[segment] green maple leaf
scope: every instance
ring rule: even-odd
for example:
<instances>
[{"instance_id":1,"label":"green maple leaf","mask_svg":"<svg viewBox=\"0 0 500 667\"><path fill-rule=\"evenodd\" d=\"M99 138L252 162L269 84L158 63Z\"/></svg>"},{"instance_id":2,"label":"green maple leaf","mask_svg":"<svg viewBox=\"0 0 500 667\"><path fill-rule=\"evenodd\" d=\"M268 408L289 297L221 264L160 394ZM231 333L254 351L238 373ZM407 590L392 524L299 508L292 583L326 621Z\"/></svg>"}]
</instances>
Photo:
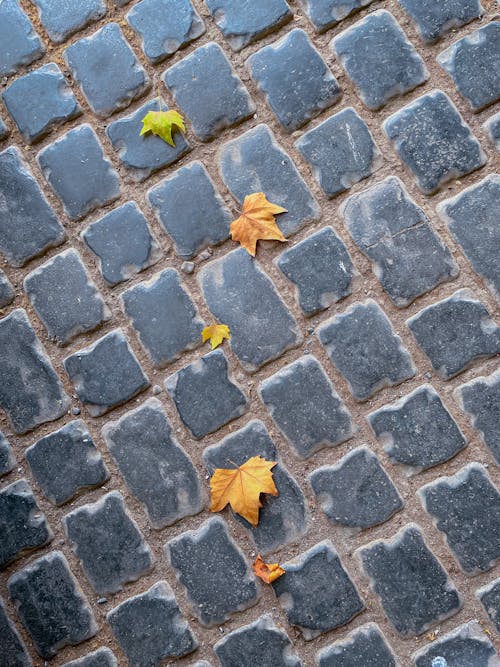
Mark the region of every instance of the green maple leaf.
<instances>
[{"instance_id":1,"label":"green maple leaf","mask_svg":"<svg viewBox=\"0 0 500 667\"><path fill-rule=\"evenodd\" d=\"M151 132L161 138L166 142L173 147L176 147L172 137L172 131L176 129L184 133L186 130L184 120L180 113L174 110L167 111L149 111L142 120L143 126L140 133L140 137L147 132Z\"/></svg>"}]
</instances>

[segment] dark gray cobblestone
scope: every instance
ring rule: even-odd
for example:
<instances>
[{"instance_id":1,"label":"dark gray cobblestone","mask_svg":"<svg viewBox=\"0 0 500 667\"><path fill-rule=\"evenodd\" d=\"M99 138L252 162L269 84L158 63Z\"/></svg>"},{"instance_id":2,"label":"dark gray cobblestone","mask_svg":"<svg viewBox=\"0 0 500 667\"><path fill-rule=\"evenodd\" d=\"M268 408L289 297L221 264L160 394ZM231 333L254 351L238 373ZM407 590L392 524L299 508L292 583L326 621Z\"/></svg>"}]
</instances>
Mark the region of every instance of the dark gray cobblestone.
<instances>
[{"instance_id":1,"label":"dark gray cobblestone","mask_svg":"<svg viewBox=\"0 0 500 667\"><path fill-rule=\"evenodd\" d=\"M478 590L476 594L491 620L496 629L498 634L500 635L500 579L498 579Z\"/></svg>"},{"instance_id":2,"label":"dark gray cobblestone","mask_svg":"<svg viewBox=\"0 0 500 667\"><path fill-rule=\"evenodd\" d=\"M433 0L397 0L402 7L416 23L421 38L428 43L436 42L447 33L468 23L481 15L484 11L479 0L441 0L437 2Z\"/></svg>"},{"instance_id":3,"label":"dark gray cobblestone","mask_svg":"<svg viewBox=\"0 0 500 667\"><path fill-rule=\"evenodd\" d=\"M317 657L318 667L369 667L396 667L396 659L380 630L376 624L371 623L348 635L344 642L337 642L319 652Z\"/></svg>"},{"instance_id":4,"label":"dark gray cobblestone","mask_svg":"<svg viewBox=\"0 0 500 667\"><path fill-rule=\"evenodd\" d=\"M6 474L12 470L15 464L15 458L11 447L4 435L0 431L0 477Z\"/></svg>"},{"instance_id":5,"label":"dark gray cobblestone","mask_svg":"<svg viewBox=\"0 0 500 667\"><path fill-rule=\"evenodd\" d=\"M118 667L118 663L115 656L109 648L101 648L82 658L80 658L65 664L63 667Z\"/></svg>"},{"instance_id":6,"label":"dark gray cobblestone","mask_svg":"<svg viewBox=\"0 0 500 667\"><path fill-rule=\"evenodd\" d=\"M25 66L40 58L45 53L45 48L28 18L20 6L17 0L4 0L0 7L0 75L4 76L16 72Z\"/></svg>"},{"instance_id":7,"label":"dark gray cobblestone","mask_svg":"<svg viewBox=\"0 0 500 667\"><path fill-rule=\"evenodd\" d=\"M443 637L434 642L424 649L413 656L413 661L416 667L433 667L435 658L440 657L445 659L448 664L479 667L492 667L495 662L496 651L490 640L482 630L480 625L475 621L470 621Z\"/></svg>"},{"instance_id":8,"label":"dark gray cobblestone","mask_svg":"<svg viewBox=\"0 0 500 667\"><path fill-rule=\"evenodd\" d=\"M320 32L324 31L341 21L360 9L370 4L374 0L299 0L299 3L303 8L316 30Z\"/></svg>"},{"instance_id":9,"label":"dark gray cobblestone","mask_svg":"<svg viewBox=\"0 0 500 667\"><path fill-rule=\"evenodd\" d=\"M2 638L2 656L0 660L1 667L32 667L33 664L30 658L25 645L7 613L2 599L0 597L0 635Z\"/></svg>"},{"instance_id":10,"label":"dark gray cobblestone","mask_svg":"<svg viewBox=\"0 0 500 667\"><path fill-rule=\"evenodd\" d=\"M15 296L15 293L13 288L5 273L0 269L0 308L4 308L6 306L11 303Z\"/></svg>"},{"instance_id":11,"label":"dark gray cobblestone","mask_svg":"<svg viewBox=\"0 0 500 667\"><path fill-rule=\"evenodd\" d=\"M500 153L500 112L499 112L487 120L483 127L485 128L491 141L495 147L496 151Z\"/></svg>"},{"instance_id":12,"label":"dark gray cobblestone","mask_svg":"<svg viewBox=\"0 0 500 667\"><path fill-rule=\"evenodd\" d=\"M60 43L65 41L68 37L84 28L91 23L103 17L106 12L106 4L105 0L78 0L78 3L68 3L67 0L32 0L38 9L41 22L53 42Z\"/></svg>"}]
</instances>

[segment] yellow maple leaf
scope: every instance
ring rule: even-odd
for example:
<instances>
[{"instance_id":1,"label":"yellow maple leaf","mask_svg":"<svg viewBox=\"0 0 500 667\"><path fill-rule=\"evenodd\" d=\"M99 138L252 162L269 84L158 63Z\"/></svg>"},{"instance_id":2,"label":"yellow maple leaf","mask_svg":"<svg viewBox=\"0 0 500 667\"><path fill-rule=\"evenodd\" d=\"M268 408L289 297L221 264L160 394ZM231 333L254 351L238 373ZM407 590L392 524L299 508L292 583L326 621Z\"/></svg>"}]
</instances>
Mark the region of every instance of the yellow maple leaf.
<instances>
[{"instance_id":1,"label":"yellow maple leaf","mask_svg":"<svg viewBox=\"0 0 500 667\"><path fill-rule=\"evenodd\" d=\"M254 257L256 253L256 245L258 240L275 240L286 242L285 238L275 222L275 215L286 212L287 210L268 201L263 192L257 192L249 195L245 197L242 213L240 217L231 223L230 230L232 240L238 242Z\"/></svg>"},{"instance_id":2,"label":"yellow maple leaf","mask_svg":"<svg viewBox=\"0 0 500 667\"><path fill-rule=\"evenodd\" d=\"M283 575L286 571L277 563L265 563L259 554L253 564L253 568L254 574L267 584L271 583Z\"/></svg>"},{"instance_id":3,"label":"yellow maple leaf","mask_svg":"<svg viewBox=\"0 0 500 667\"><path fill-rule=\"evenodd\" d=\"M184 133L186 130L184 120L181 114L174 110L161 111L149 111L142 120L143 126L140 133L140 137L147 132L151 132L161 138L174 148L176 146L172 137L172 131L176 129Z\"/></svg>"},{"instance_id":4,"label":"yellow maple leaf","mask_svg":"<svg viewBox=\"0 0 500 667\"><path fill-rule=\"evenodd\" d=\"M210 340L212 350L217 348L223 341L225 339L231 339L230 331L229 327L224 324L213 324L215 325L206 326L202 331L202 341L203 343Z\"/></svg>"},{"instance_id":5,"label":"yellow maple leaf","mask_svg":"<svg viewBox=\"0 0 500 667\"><path fill-rule=\"evenodd\" d=\"M254 527L258 525L259 509L262 505L260 498L260 493L266 493L274 496L278 495L271 470L277 464L255 455L240 466L232 469L216 468L210 481L211 497L210 511L215 512L221 511L229 503L233 511L245 518Z\"/></svg>"}]
</instances>

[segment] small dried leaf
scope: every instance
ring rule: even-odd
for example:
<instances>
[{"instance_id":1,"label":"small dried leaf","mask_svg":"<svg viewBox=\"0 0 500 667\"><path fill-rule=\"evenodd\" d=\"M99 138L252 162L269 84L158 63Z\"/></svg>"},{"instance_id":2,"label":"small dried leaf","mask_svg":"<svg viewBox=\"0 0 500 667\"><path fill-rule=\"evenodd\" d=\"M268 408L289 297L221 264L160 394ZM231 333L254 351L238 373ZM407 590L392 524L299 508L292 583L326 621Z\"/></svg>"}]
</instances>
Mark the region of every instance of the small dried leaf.
<instances>
[{"instance_id":1,"label":"small dried leaf","mask_svg":"<svg viewBox=\"0 0 500 667\"><path fill-rule=\"evenodd\" d=\"M286 571L277 563L265 563L259 554L253 564L253 573L268 585L283 575Z\"/></svg>"},{"instance_id":2,"label":"small dried leaf","mask_svg":"<svg viewBox=\"0 0 500 667\"><path fill-rule=\"evenodd\" d=\"M231 223L230 230L232 240L238 242L254 257L256 253L256 245L258 240L275 240L286 242L285 238L275 222L275 215L286 212L287 210L277 205L270 203L262 192L258 192L245 197L242 214L239 218Z\"/></svg>"},{"instance_id":3,"label":"small dried leaf","mask_svg":"<svg viewBox=\"0 0 500 667\"><path fill-rule=\"evenodd\" d=\"M229 327L224 324L215 324L205 327L202 331L202 341L203 343L210 340L212 350L217 348L223 341L225 339L231 339L230 331Z\"/></svg>"},{"instance_id":4,"label":"small dried leaf","mask_svg":"<svg viewBox=\"0 0 500 667\"><path fill-rule=\"evenodd\" d=\"M142 120L143 126L139 135L141 136L149 131L161 138L174 148L175 146L172 136L173 129L176 129L184 133L186 130L184 120L180 113L174 110L166 111L149 111Z\"/></svg>"}]
</instances>

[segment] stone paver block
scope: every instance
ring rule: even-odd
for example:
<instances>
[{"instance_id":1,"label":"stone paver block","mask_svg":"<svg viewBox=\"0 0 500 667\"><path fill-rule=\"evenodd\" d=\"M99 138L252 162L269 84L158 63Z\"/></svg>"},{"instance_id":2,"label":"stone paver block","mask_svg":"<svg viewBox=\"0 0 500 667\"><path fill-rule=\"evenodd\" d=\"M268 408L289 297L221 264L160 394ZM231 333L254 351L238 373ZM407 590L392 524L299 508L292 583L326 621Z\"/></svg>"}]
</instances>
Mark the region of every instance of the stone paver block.
<instances>
[{"instance_id":1,"label":"stone paver block","mask_svg":"<svg viewBox=\"0 0 500 667\"><path fill-rule=\"evenodd\" d=\"M310 482L321 508L333 523L354 528L364 529L385 522L403 507L403 501L391 480L381 465L376 455L366 446L361 446L348 453L335 465L318 468L308 475Z\"/></svg>"},{"instance_id":2,"label":"stone paver block","mask_svg":"<svg viewBox=\"0 0 500 667\"><path fill-rule=\"evenodd\" d=\"M114 201L120 194L118 175L105 156L99 139L89 124L83 124L68 132L59 139L42 150L37 157L38 161L46 179L62 202L66 212L71 219L77 220L99 207Z\"/></svg>"},{"instance_id":3,"label":"stone paver block","mask_svg":"<svg viewBox=\"0 0 500 667\"><path fill-rule=\"evenodd\" d=\"M457 666L492 667L496 664L498 656L493 645L476 621L471 621L462 625L421 650L412 656L414 665L418 667L436 667L436 658L441 657L449 667Z\"/></svg>"},{"instance_id":4,"label":"stone paver block","mask_svg":"<svg viewBox=\"0 0 500 667\"><path fill-rule=\"evenodd\" d=\"M125 291L122 295L123 309L138 334L141 343L153 361L154 365L161 368L179 358L184 351L193 349L201 344L201 334L204 324L190 296L182 285L179 274L175 269L168 268L146 282L137 284Z\"/></svg>"},{"instance_id":5,"label":"stone paver block","mask_svg":"<svg viewBox=\"0 0 500 667\"><path fill-rule=\"evenodd\" d=\"M441 0L437 2L433 0L397 0L402 7L416 23L421 38L428 43L434 43L450 31L454 29L459 28L477 18L484 12L479 0Z\"/></svg>"},{"instance_id":6,"label":"stone paver block","mask_svg":"<svg viewBox=\"0 0 500 667\"><path fill-rule=\"evenodd\" d=\"M360 250L372 261L374 273L397 307L406 307L417 297L430 291L440 284L457 276L459 271L448 249L434 231L425 213L409 196L402 182L395 176L391 176L362 192L352 196L342 205L342 212L347 228Z\"/></svg>"},{"instance_id":7,"label":"stone paver block","mask_svg":"<svg viewBox=\"0 0 500 667\"><path fill-rule=\"evenodd\" d=\"M459 40L447 49L439 54L437 58L439 64L449 73L462 96L466 98L473 111L479 111L500 99L500 75L499 71L500 59L500 20L484 26Z\"/></svg>"},{"instance_id":8,"label":"stone paver block","mask_svg":"<svg viewBox=\"0 0 500 667\"><path fill-rule=\"evenodd\" d=\"M454 198L446 200L439 204L437 208L438 213L448 225L451 232L475 270L485 281L500 301L500 265L496 251L500 243L500 226L498 222L500 215L500 175L493 174L478 183L464 190Z\"/></svg>"},{"instance_id":9,"label":"stone paver block","mask_svg":"<svg viewBox=\"0 0 500 667\"><path fill-rule=\"evenodd\" d=\"M126 413L117 421L106 424L102 432L107 445L131 491L145 506L149 519L155 528L163 528L187 516L197 514L203 506L199 477L190 459L172 434L171 426L159 400L151 398L138 408Z\"/></svg>"},{"instance_id":10,"label":"stone paver block","mask_svg":"<svg viewBox=\"0 0 500 667\"><path fill-rule=\"evenodd\" d=\"M254 0L250 3L245 0L205 0L215 22L234 51L238 51L253 42L278 29L291 20L293 15L285 0Z\"/></svg>"},{"instance_id":11,"label":"stone paver block","mask_svg":"<svg viewBox=\"0 0 500 667\"><path fill-rule=\"evenodd\" d=\"M118 667L118 663L114 655L111 650L105 647L103 647L83 657L64 664L63 667Z\"/></svg>"},{"instance_id":12,"label":"stone paver block","mask_svg":"<svg viewBox=\"0 0 500 667\"><path fill-rule=\"evenodd\" d=\"M500 633L500 578L483 587L476 592L477 597L479 598L491 621L496 628L499 635Z\"/></svg>"},{"instance_id":13,"label":"stone paver block","mask_svg":"<svg viewBox=\"0 0 500 667\"><path fill-rule=\"evenodd\" d=\"M483 126L489 137L491 141L495 147L497 152L500 152L500 112L490 118L485 122Z\"/></svg>"},{"instance_id":14,"label":"stone paver block","mask_svg":"<svg viewBox=\"0 0 500 667\"><path fill-rule=\"evenodd\" d=\"M19 78L9 85L1 95L9 113L15 122L25 141L31 144L43 137L52 129L80 115L82 111L58 66L54 63L49 63Z\"/></svg>"},{"instance_id":15,"label":"stone paver block","mask_svg":"<svg viewBox=\"0 0 500 667\"><path fill-rule=\"evenodd\" d=\"M476 378L470 382L459 387L456 391L457 397L461 403L462 408L471 416L473 427L479 430L483 440L490 450L496 462L500 465L500 433L498 427L500 420L500 370L488 376Z\"/></svg>"},{"instance_id":16,"label":"stone paver block","mask_svg":"<svg viewBox=\"0 0 500 667\"><path fill-rule=\"evenodd\" d=\"M259 521L257 526L253 527L244 519L237 515L236 519L249 530L260 553L267 554L282 546L298 539L307 530L307 510L304 495L294 479L282 464L274 443L271 439L264 424L258 420L252 420L245 427L226 437L218 444L205 449L203 457L211 476L216 468L227 468L241 465L255 455L278 463L273 469L273 475L276 486L280 491L277 497L268 496L265 503L259 512Z\"/></svg>"},{"instance_id":17,"label":"stone paver block","mask_svg":"<svg viewBox=\"0 0 500 667\"><path fill-rule=\"evenodd\" d=\"M345 641L335 643L321 650L317 655L318 667L396 667L396 659L377 625L373 623L369 623L348 635Z\"/></svg>"},{"instance_id":18,"label":"stone paver block","mask_svg":"<svg viewBox=\"0 0 500 667\"><path fill-rule=\"evenodd\" d=\"M313 315L325 309L349 295L353 288L353 280L357 274L349 254L344 244L331 227L326 227L308 237L282 253L276 260L276 264L288 279L295 285L297 299L302 310L307 316Z\"/></svg>"},{"instance_id":19,"label":"stone paver block","mask_svg":"<svg viewBox=\"0 0 500 667\"><path fill-rule=\"evenodd\" d=\"M0 406L5 410L16 433L22 434L43 423L57 419L64 414L69 406L69 400L57 375L44 351L24 310L16 309L7 317L0 320Z\"/></svg>"},{"instance_id":20,"label":"stone paver block","mask_svg":"<svg viewBox=\"0 0 500 667\"><path fill-rule=\"evenodd\" d=\"M243 205L244 197L252 193L262 191L271 202L285 208L287 212L279 215L276 220L278 226L285 236L290 236L309 223L320 218L320 208L288 154L280 147L268 126L261 124L249 130L235 139L224 144L220 151L219 168L225 184L239 203ZM266 159L261 159L264 154Z\"/></svg>"},{"instance_id":21,"label":"stone paver block","mask_svg":"<svg viewBox=\"0 0 500 667\"><path fill-rule=\"evenodd\" d=\"M9 131L7 127L1 117L0 118L0 141L1 141L7 137L9 133Z\"/></svg>"},{"instance_id":22,"label":"stone paver block","mask_svg":"<svg viewBox=\"0 0 500 667\"><path fill-rule=\"evenodd\" d=\"M277 596L286 613L289 623L300 630L305 640L310 640L321 634L346 624L364 608L364 604L348 574L343 567L330 540L325 540L283 565L286 575L276 580L272 585Z\"/></svg>"},{"instance_id":23,"label":"stone paver block","mask_svg":"<svg viewBox=\"0 0 500 667\"><path fill-rule=\"evenodd\" d=\"M101 594L120 591L125 583L136 580L151 569L153 562L151 550L145 541L136 524L127 512L121 494L116 491L112 491L94 503L81 506L64 516L62 520L70 544L81 563L84 572L96 592Z\"/></svg>"},{"instance_id":24,"label":"stone paver block","mask_svg":"<svg viewBox=\"0 0 500 667\"><path fill-rule=\"evenodd\" d=\"M64 57L91 108L98 116L106 117L117 111L126 107L134 100L143 95L150 85L147 75L127 41L117 23L109 23L89 37L82 38L65 49Z\"/></svg>"},{"instance_id":25,"label":"stone paver block","mask_svg":"<svg viewBox=\"0 0 500 667\"><path fill-rule=\"evenodd\" d=\"M229 535L225 522L220 517L214 517L205 522L198 530L185 532L168 542L165 547L166 554L176 572L178 580L185 588L194 613L204 626L220 625L238 611L242 611L255 604L258 598L258 591L254 577L240 549Z\"/></svg>"},{"instance_id":26,"label":"stone paver block","mask_svg":"<svg viewBox=\"0 0 500 667\"><path fill-rule=\"evenodd\" d=\"M422 60L391 13L384 10L378 10L358 22L335 37L331 43L333 50L356 87L363 102L368 108L375 110L379 109L395 96L402 95L425 82L429 75Z\"/></svg>"},{"instance_id":27,"label":"stone paver block","mask_svg":"<svg viewBox=\"0 0 500 667\"><path fill-rule=\"evenodd\" d=\"M318 32L322 32L330 28L360 9L370 4L374 0L298 0L304 11Z\"/></svg>"},{"instance_id":28,"label":"stone paver block","mask_svg":"<svg viewBox=\"0 0 500 667\"><path fill-rule=\"evenodd\" d=\"M47 262L28 274L24 280L24 288L34 309L44 325L50 338L64 345L80 334L93 330L104 321L110 318L111 314L100 293L88 274L79 254L72 248L53 257Z\"/></svg>"},{"instance_id":29,"label":"stone paver block","mask_svg":"<svg viewBox=\"0 0 500 667\"><path fill-rule=\"evenodd\" d=\"M176 103L189 119L197 137L203 141L208 141L221 133L225 128L234 126L255 113L255 105L248 92L236 73L220 46L213 41L201 47L169 68L162 77L173 96Z\"/></svg>"},{"instance_id":30,"label":"stone paver block","mask_svg":"<svg viewBox=\"0 0 500 667\"><path fill-rule=\"evenodd\" d=\"M139 182L144 180L156 171L175 162L189 151L190 147L188 142L180 131L174 129L173 136L175 147L171 146L162 139L150 132L144 135L139 134L143 127L142 121L149 111L159 111L159 103L158 99L147 102L130 115L113 122L107 127L106 132L114 148L133 179ZM165 111L169 108L162 102L161 109Z\"/></svg>"},{"instance_id":31,"label":"stone paver block","mask_svg":"<svg viewBox=\"0 0 500 667\"><path fill-rule=\"evenodd\" d=\"M143 0L133 6L126 16L128 22L141 39L143 51L150 62L156 64L199 37L205 32L205 25L189 0Z\"/></svg>"},{"instance_id":32,"label":"stone paver block","mask_svg":"<svg viewBox=\"0 0 500 667\"><path fill-rule=\"evenodd\" d=\"M154 667L167 658L177 658L188 654L195 650L198 643L188 624L180 610L171 587L166 581L159 581L144 593L129 598L109 612L107 619L120 646L127 657L129 664L135 667Z\"/></svg>"},{"instance_id":33,"label":"stone paver block","mask_svg":"<svg viewBox=\"0 0 500 667\"><path fill-rule=\"evenodd\" d=\"M305 133L296 141L295 145L308 162L316 179L327 196L333 197L345 191L358 182L370 176L382 166L382 157L365 122L351 106L330 117L319 125Z\"/></svg>"},{"instance_id":34,"label":"stone paver block","mask_svg":"<svg viewBox=\"0 0 500 667\"><path fill-rule=\"evenodd\" d=\"M103 17L106 12L106 4L105 0L78 0L78 2L68 2L68 0L32 0L39 10L40 19L51 40L56 43L62 43L69 37L80 30Z\"/></svg>"},{"instance_id":35,"label":"stone paver block","mask_svg":"<svg viewBox=\"0 0 500 667\"><path fill-rule=\"evenodd\" d=\"M456 292L450 297L425 308L406 322L418 344L429 358L434 369L443 379L448 380L466 369L477 359L494 356L500 352L500 328L491 320L489 312L483 304L475 298L467 288Z\"/></svg>"},{"instance_id":36,"label":"stone paver block","mask_svg":"<svg viewBox=\"0 0 500 667\"><path fill-rule=\"evenodd\" d=\"M0 477L6 474L12 470L15 464L15 458L12 450L7 440L0 430Z\"/></svg>"},{"instance_id":37,"label":"stone paver block","mask_svg":"<svg viewBox=\"0 0 500 667\"><path fill-rule=\"evenodd\" d=\"M27 651L26 647L13 623L8 616L2 599L0 597L0 635L2 639L2 655L0 659L2 667L9 667L10 664L13 667L32 667L33 664Z\"/></svg>"},{"instance_id":38,"label":"stone paver block","mask_svg":"<svg viewBox=\"0 0 500 667\"><path fill-rule=\"evenodd\" d=\"M65 232L22 157L18 149L12 146L0 153L0 198L2 202L2 215L0 219L0 251L12 266L20 267L34 257L43 253L46 249L61 244L65 237Z\"/></svg>"},{"instance_id":39,"label":"stone paver block","mask_svg":"<svg viewBox=\"0 0 500 667\"><path fill-rule=\"evenodd\" d=\"M300 29L294 29L276 42L264 47L248 58L246 62L253 78L280 123L286 131L293 132L318 115L325 109L336 103L340 97L339 85L329 68L304 31Z\"/></svg>"},{"instance_id":40,"label":"stone paver block","mask_svg":"<svg viewBox=\"0 0 500 667\"><path fill-rule=\"evenodd\" d=\"M440 397L431 385L425 384L400 399L369 414L367 418L374 432L384 445L384 449L393 463L400 463L411 467L416 472L441 464L454 456L467 445L466 439L451 415L443 404Z\"/></svg>"},{"instance_id":41,"label":"stone paver block","mask_svg":"<svg viewBox=\"0 0 500 667\"><path fill-rule=\"evenodd\" d=\"M31 488L24 478L3 488L0 492L0 533L2 537L0 545L0 568L4 567L9 563L19 557L23 552L40 547L50 542L53 536L44 515L39 508L33 495Z\"/></svg>"},{"instance_id":42,"label":"stone paver block","mask_svg":"<svg viewBox=\"0 0 500 667\"><path fill-rule=\"evenodd\" d=\"M40 439L25 451L25 457L38 484L47 498L56 505L61 505L71 499L81 490L101 485L108 479L109 474L100 454L95 445L90 434L82 420L76 420L67 424L60 429Z\"/></svg>"},{"instance_id":43,"label":"stone paver block","mask_svg":"<svg viewBox=\"0 0 500 667\"><path fill-rule=\"evenodd\" d=\"M366 574L370 579L372 589L380 597L384 611L395 628L402 636L413 636L422 634L431 626L457 613L462 603L460 596L439 562L428 548L418 527L414 524L408 524L390 541L375 541L357 551Z\"/></svg>"},{"instance_id":44,"label":"stone paver block","mask_svg":"<svg viewBox=\"0 0 500 667\"><path fill-rule=\"evenodd\" d=\"M13 288L5 273L0 269L0 308L3 308L12 302L15 296L15 293Z\"/></svg>"},{"instance_id":45,"label":"stone paver block","mask_svg":"<svg viewBox=\"0 0 500 667\"><path fill-rule=\"evenodd\" d=\"M227 359L222 350L215 350L198 359L169 377L165 382L165 387L172 398L183 422L189 429L195 438L201 438L210 433L215 431L228 422L242 415L248 409L248 402L245 395L238 385L233 382L229 375L229 369Z\"/></svg>"},{"instance_id":46,"label":"stone paver block","mask_svg":"<svg viewBox=\"0 0 500 667\"><path fill-rule=\"evenodd\" d=\"M426 510L433 517L436 527L445 534L448 545L465 572L471 575L491 569L500 557L500 494L489 478L484 467L477 463L471 463L451 477L441 477L420 489L418 493Z\"/></svg>"},{"instance_id":47,"label":"stone paver block","mask_svg":"<svg viewBox=\"0 0 500 667\"><path fill-rule=\"evenodd\" d=\"M81 234L82 239L98 258L100 270L106 282L112 286L129 279L143 270L154 264L160 259L162 252L157 240L149 228L145 217L135 201L131 201L115 209L87 227Z\"/></svg>"},{"instance_id":48,"label":"stone paver block","mask_svg":"<svg viewBox=\"0 0 500 667\"><path fill-rule=\"evenodd\" d=\"M388 118L383 125L385 132L403 161L413 174L421 191L427 194L434 194L441 185L453 179L459 178L483 166L486 162L486 158L478 141L448 96L440 90L434 90L414 101Z\"/></svg>"},{"instance_id":49,"label":"stone paver block","mask_svg":"<svg viewBox=\"0 0 500 667\"><path fill-rule=\"evenodd\" d=\"M284 367L261 383L259 389L260 396L275 423L287 439L296 454L301 458L307 458L325 447L333 447L349 439L354 433L355 429L348 412L318 360L313 355L307 355Z\"/></svg>"},{"instance_id":50,"label":"stone paver block","mask_svg":"<svg viewBox=\"0 0 500 667\"><path fill-rule=\"evenodd\" d=\"M100 416L110 409L127 401L148 386L149 382L121 330L114 330L86 348L81 349L64 360L64 365L80 399L84 402L92 416Z\"/></svg>"},{"instance_id":51,"label":"stone paver block","mask_svg":"<svg viewBox=\"0 0 500 667\"><path fill-rule=\"evenodd\" d=\"M262 616L256 621L248 625L238 628L219 641L214 647L215 652L220 660L222 667L253 667L258 664L268 667L301 667L302 663L296 655L291 642L287 635L275 625L271 616L267 614Z\"/></svg>"},{"instance_id":52,"label":"stone paver block","mask_svg":"<svg viewBox=\"0 0 500 667\"><path fill-rule=\"evenodd\" d=\"M285 305L268 276L262 271L257 263L244 248L239 248L208 264L200 271L199 279L207 305L216 319L230 326L231 336L230 345L243 367L250 372L255 371L268 362L279 357L286 351L299 343L301 336L296 321Z\"/></svg>"},{"instance_id":53,"label":"stone paver block","mask_svg":"<svg viewBox=\"0 0 500 667\"><path fill-rule=\"evenodd\" d=\"M415 369L410 355L393 329L391 323L379 305L371 298L362 303L356 303L345 312L327 320L318 329L318 337L325 347L331 361L347 380L350 390L357 400L364 401L383 388L396 385L415 375Z\"/></svg>"},{"instance_id":54,"label":"stone paver block","mask_svg":"<svg viewBox=\"0 0 500 667\"><path fill-rule=\"evenodd\" d=\"M5 76L16 72L40 58L45 52L45 48L28 18L20 6L18 0L3 0L0 6L0 75Z\"/></svg>"},{"instance_id":55,"label":"stone paver block","mask_svg":"<svg viewBox=\"0 0 500 667\"><path fill-rule=\"evenodd\" d=\"M191 259L200 251L208 246L217 245L229 237L229 226L233 218L231 211L227 208L203 164L198 161L194 161L163 180L148 192L148 201L154 208L160 224L173 240L176 254L185 259Z\"/></svg>"},{"instance_id":56,"label":"stone paver block","mask_svg":"<svg viewBox=\"0 0 500 667\"><path fill-rule=\"evenodd\" d=\"M19 617L33 640L37 652L44 658L50 658L65 646L77 644L95 635L98 628L89 605L69 567L67 560L60 551L53 551L31 563L11 576L7 583L10 595L17 609Z\"/></svg>"}]
</instances>

